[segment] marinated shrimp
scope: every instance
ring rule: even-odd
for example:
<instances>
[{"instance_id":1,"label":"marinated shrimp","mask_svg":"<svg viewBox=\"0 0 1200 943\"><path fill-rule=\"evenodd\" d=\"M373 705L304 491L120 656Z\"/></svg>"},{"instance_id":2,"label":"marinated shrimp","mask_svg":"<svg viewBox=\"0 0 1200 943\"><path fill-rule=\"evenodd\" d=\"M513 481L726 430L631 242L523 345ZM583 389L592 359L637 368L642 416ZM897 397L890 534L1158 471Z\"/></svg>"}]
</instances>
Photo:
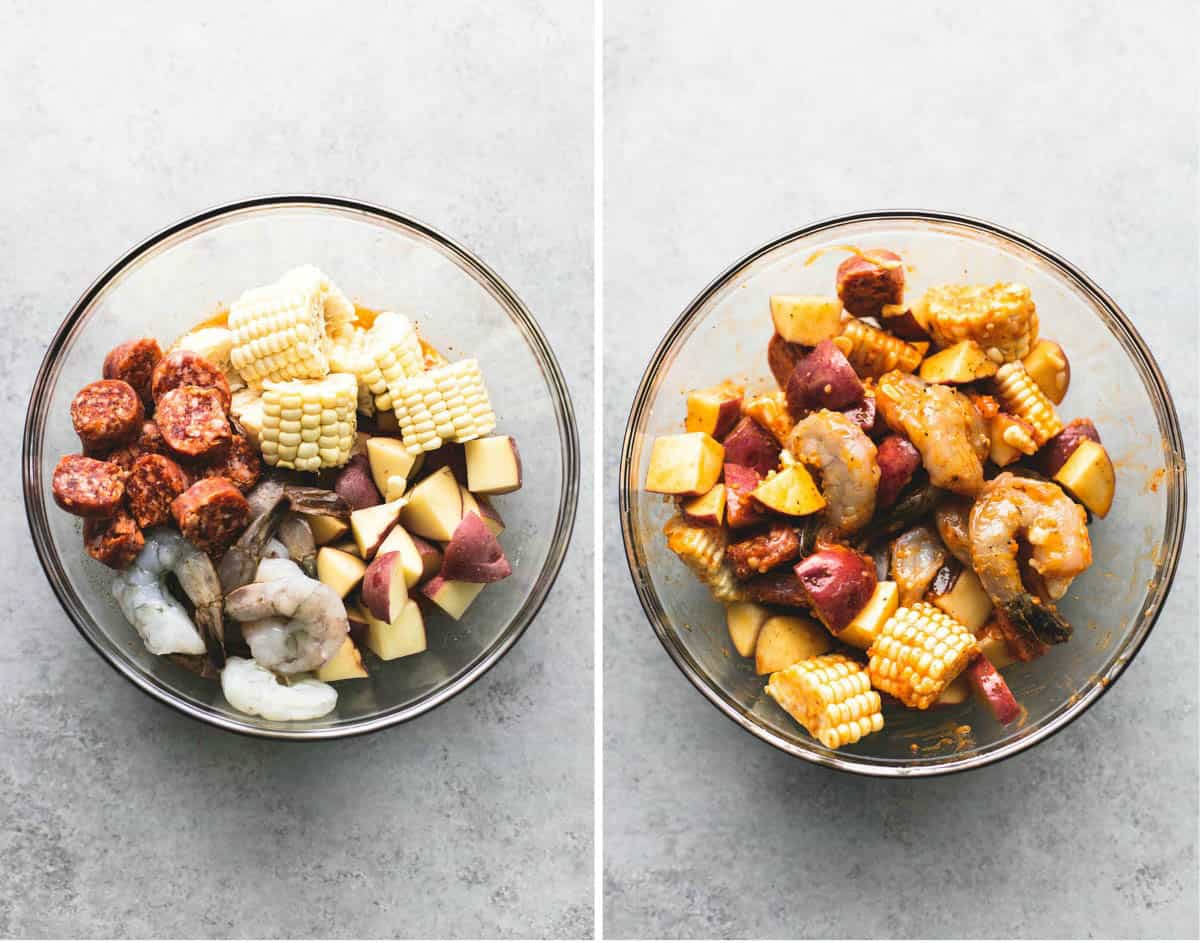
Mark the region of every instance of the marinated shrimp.
<instances>
[{"instance_id":1,"label":"marinated shrimp","mask_svg":"<svg viewBox=\"0 0 1200 943\"><path fill-rule=\"evenodd\" d=\"M331 685L312 678L305 678L283 683L269 670L252 660L230 657L221 673L222 691L227 701L237 710L272 721L297 721L317 719L331 712L337 704L337 692Z\"/></svg>"},{"instance_id":2,"label":"marinated shrimp","mask_svg":"<svg viewBox=\"0 0 1200 943\"><path fill-rule=\"evenodd\" d=\"M826 501L826 520L833 529L842 534L850 534L864 527L873 517L880 472L876 459L877 449L858 424L842 413L823 409L797 422L788 438L787 447L798 460L820 471L822 493Z\"/></svg>"},{"instance_id":3,"label":"marinated shrimp","mask_svg":"<svg viewBox=\"0 0 1200 943\"><path fill-rule=\"evenodd\" d=\"M990 445L984 421L968 398L947 386L927 383L914 375L893 371L880 378L876 390L876 402L889 427L907 437L921 454L922 463L934 485L968 497L978 494L984 483L983 462Z\"/></svg>"},{"instance_id":4,"label":"marinated shrimp","mask_svg":"<svg viewBox=\"0 0 1200 943\"><path fill-rule=\"evenodd\" d=\"M186 540L178 532L159 526L146 532L144 547L130 567L119 574L112 584L112 594L125 617L140 635L149 651L154 654L206 654L218 668L224 661L223 646L222 594L218 575L209 557ZM167 586L167 577L173 574L195 608L195 622L183 605L172 596Z\"/></svg>"},{"instance_id":5,"label":"marinated shrimp","mask_svg":"<svg viewBox=\"0 0 1200 943\"><path fill-rule=\"evenodd\" d=\"M259 563L255 581L232 592L226 597L225 610L228 616L242 623L242 633L256 661L265 668L286 674L315 670L336 653L348 634L349 626L345 608L339 595L331 588L304 575L298 565L290 560L266 559Z\"/></svg>"},{"instance_id":6,"label":"marinated shrimp","mask_svg":"<svg viewBox=\"0 0 1200 943\"><path fill-rule=\"evenodd\" d=\"M906 606L921 600L946 559L946 549L932 528L922 524L907 531L891 543L891 572L900 592L900 605Z\"/></svg>"},{"instance_id":7,"label":"marinated shrimp","mask_svg":"<svg viewBox=\"0 0 1200 943\"><path fill-rule=\"evenodd\" d=\"M969 530L969 523L972 501L956 496L946 498L937 508L934 516L938 533L944 546L959 562L968 567L972 566Z\"/></svg>"},{"instance_id":8,"label":"marinated shrimp","mask_svg":"<svg viewBox=\"0 0 1200 943\"><path fill-rule=\"evenodd\" d=\"M1070 626L1046 604L1062 596L1073 578L1088 568L1093 560L1084 509L1072 501L1058 485L1005 472L986 484L971 510L969 529L972 564L992 602L1021 630L1046 643L1061 641L1070 636ZM1019 554L1021 541L1030 548L1029 565L1044 582L1050 601L1029 592L1021 578Z\"/></svg>"}]
</instances>

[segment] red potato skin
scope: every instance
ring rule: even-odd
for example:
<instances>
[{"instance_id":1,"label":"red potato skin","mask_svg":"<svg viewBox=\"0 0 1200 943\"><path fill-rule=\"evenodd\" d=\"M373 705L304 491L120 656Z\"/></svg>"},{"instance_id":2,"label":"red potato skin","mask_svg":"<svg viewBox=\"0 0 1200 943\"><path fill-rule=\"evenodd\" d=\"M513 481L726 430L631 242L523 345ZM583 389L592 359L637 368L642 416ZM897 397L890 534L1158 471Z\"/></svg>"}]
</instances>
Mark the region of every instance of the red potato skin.
<instances>
[{"instance_id":1,"label":"red potato skin","mask_svg":"<svg viewBox=\"0 0 1200 943\"><path fill-rule=\"evenodd\" d=\"M1049 440L1038 452L1037 459L1040 468L1047 477L1053 477L1069 459L1083 440L1090 440L1102 445L1100 436L1093 422L1088 418L1074 419L1060 432Z\"/></svg>"},{"instance_id":2,"label":"red potato skin","mask_svg":"<svg viewBox=\"0 0 1200 943\"><path fill-rule=\"evenodd\" d=\"M501 581L511 575L512 570L498 541L477 514L471 512L466 515L457 527L445 549L440 574L443 579L477 583L489 583Z\"/></svg>"},{"instance_id":3,"label":"red potato skin","mask_svg":"<svg viewBox=\"0 0 1200 943\"><path fill-rule=\"evenodd\" d=\"M364 574L360 592L362 603L376 619L386 622L391 621L388 609L390 590L390 580L394 578L403 579L396 571L396 564L399 558L399 551L391 551L375 558L368 566Z\"/></svg>"},{"instance_id":4,"label":"red potato skin","mask_svg":"<svg viewBox=\"0 0 1200 943\"><path fill-rule=\"evenodd\" d=\"M967 680L980 697L982 697L1000 724L1007 724L1021 717L1021 707L1001 674L985 655L979 655L966 669Z\"/></svg>"},{"instance_id":5,"label":"red potato skin","mask_svg":"<svg viewBox=\"0 0 1200 943\"><path fill-rule=\"evenodd\" d=\"M751 417L744 416L723 441L725 460L729 463L754 469L760 475L764 475L778 467L780 447L778 443L770 433Z\"/></svg>"},{"instance_id":6,"label":"red potato skin","mask_svg":"<svg viewBox=\"0 0 1200 943\"><path fill-rule=\"evenodd\" d=\"M781 522L770 525L764 530L727 545L726 555L732 564L735 576L744 581L765 573L797 558L801 550L800 541L794 527Z\"/></svg>"},{"instance_id":7,"label":"red potato skin","mask_svg":"<svg viewBox=\"0 0 1200 943\"><path fill-rule=\"evenodd\" d=\"M910 310L905 310L902 314L891 316L881 314L880 320L884 330L898 338L910 342L930 341L930 336L917 320Z\"/></svg>"},{"instance_id":8,"label":"red potato skin","mask_svg":"<svg viewBox=\"0 0 1200 943\"><path fill-rule=\"evenodd\" d=\"M443 559L442 551L436 546L423 538L416 535L410 535L421 559L423 567L421 578L422 582L429 580L440 572Z\"/></svg>"},{"instance_id":9,"label":"red potato skin","mask_svg":"<svg viewBox=\"0 0 1200 943\"><path fill-rule=\"evenodd\" d=\"M807 349L801 345L789 342L775 332L769 342L767 348L768 365L780 389L786 389L789 380L796 366L805 356Z\"/></svg>"},{"instance_id":10,"label":"red potato skin","mask_svg":"<svg viewBox=\"0 0 1200 943\"><path fill-rule=\"evenodd\" d=\"M832 633L836 633L844 629L868 602L875 590L877 579L874 562L846 547L828 547L809 556L792 568L803 589L810 608Z\"/></svg>"},{"instance_id":11,"label":"red potato skin","mask_svg":"<svg viewBox=\"0 0 1200 943\"><path fill-rule=\"evenodd\" d=\"M761 483L761 477L755 469L726 462L723 471L724 481L726 489L726 523L732 530L752 526L766 520L766 514L760 503L750 494Z\"/></svg>"},{"instance_id":12,"label":"red potato skin","mask_svg":"<svg viewBox=\"0 0 1200 943\"><path fill-rule=\"evenodd\" d=\"M898 496L921 465L920 452L905 438L898 435L890 435L881 442L877 451L877 461L881 473L876 495L876 502L878 507L888 507L895 503Z\"/></svg>"},{"instance_id":13,"label":"red potato skin","mask_svg":"<svg viewBox=\"0 0 1200 943\"><path fill-rule=\"evenodd\" d=\"M333 490L348 504L352 511L383 504L383 498L374 482L366 455L360 453L351 457L348 463L337 474Z\"/></svg>"},{"instance_id":14,"label":"red potato skin","mask_svg":"<svg viewBox=\"0 0 1200 943\"><path fill-rule=\"evenodd\" d=\"M840 349L830 339L824 339L798 362L789 378L785 389L789 410L797 419L807 412L823 408L838 411L854 406L863 400L864 388L860 379Z\"/></svg>"},{"instance_id":15,"label":"red potato skin","mask_svg":"<svg viewBox=\"0 0 1200 943\"><path fill-rule=\"evenodd\" d=\"M103 379L118 379L127 382L136 392L146 407L152 408L154 401L151 390L153 371L163 357L163 353L156 339L149 336L132 340L119 345L109 352L104 361L102 371Z\"/></svg>"},{"instance_id":16,"label":"red potato skin","mask_svg":"<svg viewBox=\"0 0 1200 943\"><path fill-rule=\"evenodd\" d=\"M870 249L865 252L871 259L857 254L844 260L838 267L836 275L837 293L847 311L859 317L878 317L884 304L899 304L903 298L905 275L903 265L884 267L872 259L882 259L899 263L901 259L897 254L885 249Z\"/></svg>"},{"instance_id":17,"label":"red potato skin","mask_svg":"<svg viewBox=\"0 0 1200 943\"><path fill-rule=\"evenodd\" d=\"M873 436L878 424L879 420L874 394L868 390L864 390L863 398L861 402L843 411L845 415L859 425L868 436Z\"/></svg>"}]
</instances>

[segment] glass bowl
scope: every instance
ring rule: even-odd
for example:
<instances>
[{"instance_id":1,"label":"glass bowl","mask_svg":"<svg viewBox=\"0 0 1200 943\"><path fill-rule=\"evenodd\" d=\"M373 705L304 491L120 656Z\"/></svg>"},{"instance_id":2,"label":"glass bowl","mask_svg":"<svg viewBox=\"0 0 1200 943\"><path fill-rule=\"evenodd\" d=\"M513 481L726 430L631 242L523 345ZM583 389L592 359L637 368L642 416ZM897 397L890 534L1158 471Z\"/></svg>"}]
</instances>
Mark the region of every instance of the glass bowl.
<instances>
[{"instance_id":1,"label":"glass bowl","mask_svg":"<svg viewBox=\"0 0 1200 943\"><path fill-rule=\"evenodd\" d=\"M55 593L80 632L116 670L146 692L190 716L231 731L292 740L330 739L373 731L416 717L461 691L488 670L516 642L541 607L563 561L576 511L579 468L577 434L569 392L548 342L526 307L496 274L456 243L425 225L388 210L345 199L310 196L280 196L248 200L209 210L153 235L113 264L80 298L54 336L34 383L27 415L22 456L25 503L36 550ZM67 407L79 387L100 377L104 354L119 342L148 333L167 343L250 287L272 281L289 268L311 262L323 269L356 301L377 309L394 309L414 315L426 337L451 358L478 357L503 431L518 438L526 457L523 489L496 500L507 526L502 538L514 575L495 586L457 623L437 612L429 619L427 652L385 664L366 654L371 678L340 683L337 711L316 721L277 723L241 714L227 705L218 686L147 652L110 597L111 571L86 556L79 521L54 505L49 482L59 455L79 450Z\"/></svg>"},{"instance_id":2,"label":"glass bowl","mask_svg":"<svg viewBox=\"0 0 1200 943\"><path fill-rule=\"evenodd\" d=\"M1091 280L1071 264L1028 239L986 222L938 212L880 211L835 218L785 235L755 250L716 278L675 321L653 356L638 388L623 440L620 471L620 515L628 563L641 603L658 637L681 670L713 704L748 731L794 756L846 771L883 776L930 775L978 767L1012 755L1048 737L1085 711L1114 681L1146 640L1169 590L1181 552L1186 500L1184 448L1177 416L1161 371L1127 316ZM763 692L764 680L731 648L722 608L667 548L660 529L674 508L666 498L643 491L652 439L681 429L685 391L733 378L751 390L775 388L764 356L770 329L767 300L771 294L831 294L841 253L831 252L810 260L815 250L844 244L899 251L908 268L908 297L915 298L931 284L952 281L987 283L1008 279L1028 284L1038 305L1042 334L1061 342L1071 360L1071 387L1060 409L1063 418L1093 417L1117 468L1116 502L1107 518L1091 527L1095 563L1074 585L1060 607L1076 629L1074 638L1034 662L1005 668L1004 675L1029 716L1020 727L1002 727L974 697L960 707L914 711L885 707L885 730L835 752L813 740Z\"/></svg>"}]
</instances>

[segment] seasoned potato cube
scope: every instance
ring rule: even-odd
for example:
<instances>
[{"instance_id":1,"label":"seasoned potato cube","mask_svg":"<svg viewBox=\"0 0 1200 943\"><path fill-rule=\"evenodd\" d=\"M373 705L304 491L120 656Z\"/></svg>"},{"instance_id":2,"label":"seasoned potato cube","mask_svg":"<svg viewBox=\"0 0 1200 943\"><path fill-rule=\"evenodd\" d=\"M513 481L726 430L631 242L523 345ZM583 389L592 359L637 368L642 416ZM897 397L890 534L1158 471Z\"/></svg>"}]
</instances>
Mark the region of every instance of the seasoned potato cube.
<instances>
[{"instance_id":1,"label":"seasoned potato cube","mask_svg":"<svg viewBox=\"0 0 1200 943\"><path fill-rule=\"evenodd\" d=\"M777 295L770 298L771 315L777 332L785 341L811 347L823 340L838 334L842 316L842 303L837 297L803 296L789 296Z\"/></svg>"},{"instance_id":2,"label":"seasoned potato cube","mask_svg":"<svg viewBox=\"0 0 1200 943\"><path fill-rule=\"evenodd\" d=\"M1093 514L1102 519L1110 510L1115 491L1115 472L1110 459L1104 447L1098 443L1086 439L1081 441L1067 461L1054 476L1054 480L1060 484Z\"/></svg>"},{"instance_id":3,"label":"seasoned potato cube","mask_svg":"<svg viewBox=\"0 0 1200 943\"><path fill-rule=\"evenodd\" d=\"M924 360L920 365L919 372L921 378L931 383L950 384L970 383L994 376L998 368L996 363L989 359L981 346L973 340L968 339L955 344Z\"/></svg>"},{"instance_id":4,"label":"seasoned potato cube","mask_svg":"<svg viewBox=\"0 0 1200 943\"><path fill-rule=\"evenodd\" d=\"M1070 370L1069 361L1063 348L1053 340L1043 339L1037 342L1033 349L1023 360L1026 371L1047 397L1056 405L1061 404L1069 387L1070 379Z\"/></svg>"},{"instance_id":5,"label":"seasoned potato cube","mask_svg":"<svg viewBox=\"0 0 1200 943\"><path fill-rule=\"evenodd\" d=\"M717 482L721 473L724 457L724 447L705 432L697 432L657 437L653 445L646 482L646 491L665 494L698 495L708 492Z\"/></svg>"}]
</instances>

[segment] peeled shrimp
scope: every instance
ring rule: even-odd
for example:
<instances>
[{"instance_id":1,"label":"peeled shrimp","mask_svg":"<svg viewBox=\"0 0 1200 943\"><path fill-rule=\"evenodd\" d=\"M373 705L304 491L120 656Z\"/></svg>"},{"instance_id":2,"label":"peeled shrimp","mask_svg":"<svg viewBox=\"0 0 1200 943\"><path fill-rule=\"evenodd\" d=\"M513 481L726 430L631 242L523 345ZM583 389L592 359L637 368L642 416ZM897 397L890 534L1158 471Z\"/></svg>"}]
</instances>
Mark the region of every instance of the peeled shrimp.
<instances>
[{"instance_id":1,"label":"peeled shrimp","mask_svg":"<svg viewBox=\"0 0 1200 943\"><path fill-rule=\"evenodd\" d=\"M287 548L290 558L298 564L307 576L316 577L316 549L314 536L309 522L299 514L292 512L283 516L279 523L276 534L279 541Z\"/></svg>"},{"instance_id":2,"label":"peeled shrimp","mask_svg":"<svg viewBox=\"0 0 1200 943\"><path fill-rule=\"evenodd\" d=\"M1058 485L1005 472L986 484L971 510L969 525L972 565L993 602L1020 628L1044 642L1064 641L1071 627L1023 585L1018 557L1019 539L1030 547L1029 566L1041 579L1051 600L1061 598L1073 578L1091 566L1092 554L1084 510L1067 497Z\"/></svg>"},{"instance_id":3,"label":"peeled shrimp","mask_svg":"<svg viewBox=\"0 0 1200 943\"><path fill-rule=\"evenodd\" d=\"M285 674L304 672L320 667L339 650L348 633L348 619L340 596L328 586L306 576L292 560L263 559L258 566L255 582L235 590L226 597L225 614L242 623L242 633L255 660L265 668Z\"/></svg>"},{"instance_id":4,"label":"peeled shrimp","mask_svg":"<svg viewBox=\"0 0 1200 943\"><path fill-rule=\"evenodd\" d=\"M858 424L843 414L824 409L808 416L795 425L787 440L787 447L798 460L819 470L821 475L821 491L827 503L826 519L830 526L843 535L863 528L873 516L880 471L877 461L877 449Z\"/></svg>"},{"instance_id":5,"label":"peeled shrimp","mask_svg":"<svg viewBox=\"0 0 1200 943\"><path fill-rule=\"evenodd\" d=\"M983 486L983 459L987 456L990 445L984 421L968 398L946 386L927 383L914 375L891 371L879 379L876 389L876 402L888 425L908 438L920 452L923 464L934 485L967 496L974 496Z\"/></svg>"},{"instance_id":6,"label":"peeled shrimp","mask_svg":"<svg viewBox=\"0 0 1200 943\"><path fill-rule=\"evenodd\" d=\"M907 606L922 599L930 585L945 562L947 551L932 528L922 524L907 531L891 543L891 575L897 584L900 595L900 606Z\"/></svg>"},{"instance_id":7,"label":"peeled shrimp","mask_svg":"<svg viewBox=\"0 0 1200 943\"><path fill-rule=\"evenodd\" d=\"M227 701L237 710L272 721L295 721L316 719L329 713L336 707L337 693L332 686L311 678L293 681L290 685L282 683L272 672L251 660L232 657L227 662L221 673L222 690Z\"/></svg>"},{"instance_id":8,"label":"peeled shrimp","mask_svg":"<svg viewBox=\"0 0 1200 943\"><path fill-rule=\"evenodd\" d=\"M970 500L959 497L947 497L936 509L934 517L939 536L947 550L961 563L968 567L972 566L969 532L969 520L972 504Z\"/></svg>"},{"instance_id":9,"label":"peeled shrimp","mask_svg":"<svg viewBox=\"0 0 1200 943\"><path fill-rule=\"evenodd\" d=\"M154 654L207 654L218 668L224 662L223 643L222 596L219 578L210 558L175 531L160 527L146 531L144 547L131 566L118 575L112 585L112 594L125 617L139 634L149 651ZM195 621L189 617L186 609L168 590L166 581L169 574L174 574L183 590L195 606Z\"/></svg>"}]
</instances>

